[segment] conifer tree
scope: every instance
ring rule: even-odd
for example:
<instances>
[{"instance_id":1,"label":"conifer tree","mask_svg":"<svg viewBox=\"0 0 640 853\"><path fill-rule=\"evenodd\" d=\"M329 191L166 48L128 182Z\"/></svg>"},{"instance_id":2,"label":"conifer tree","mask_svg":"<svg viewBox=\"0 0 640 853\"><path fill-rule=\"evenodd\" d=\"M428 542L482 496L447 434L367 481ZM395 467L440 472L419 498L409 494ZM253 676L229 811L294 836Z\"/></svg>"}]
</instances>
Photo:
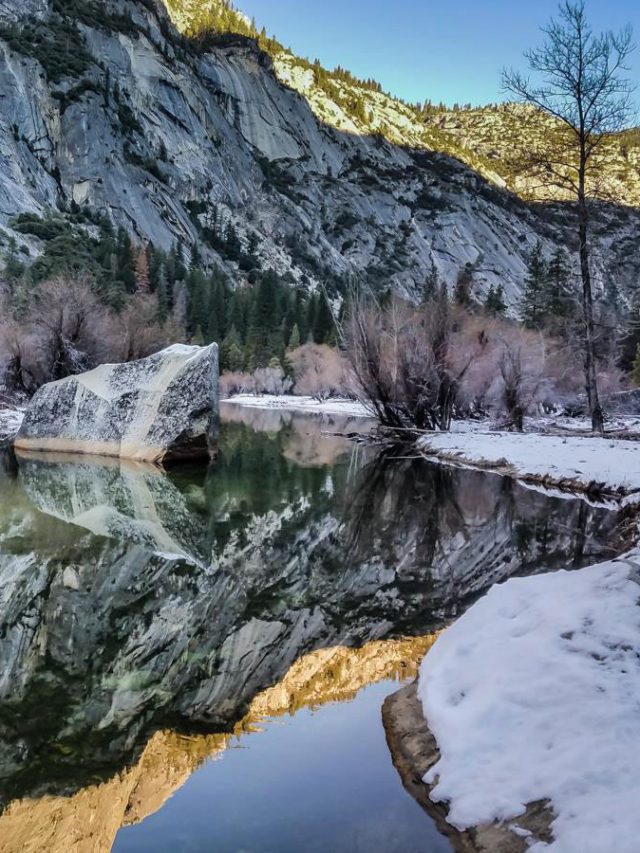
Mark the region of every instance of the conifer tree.
<instances>
[{"instance_id":1,"label":"conifer tree","mask_svg":"<svg viewBox=\"0 0 640 853\"><path fill-rule=\"evenodd\" d=\"M472 267L468 262L458 275L454 292L454 300L456 304L466 307L470 306L472 299L472 288L473 284Z\"/></svg>"},{"instance_id":2,"label":"conifer tree","mask_svg":"<svg viewBox=\"0 0 640 853\"><path fill-rule=\"evenodd\" d=\"M439 291L440 285L440 280L438 272L434 262L432 261L430 270L426 278L422 289L421 298L421 304L426 304L430 302L435 298Z\"/></svg>"},{"instance_id":3,"label":"conifer tree","mask_svg":"<svg viewBox=\"0 0 640 853\"><path fill-rule=\"evenodd\" d=\"M288 348L292 350L297 349L301 344L301 340L299 327L296 322L293 327L291 333L288 343Z\"/></svg>"},{"instance_id":4,"label":"conifer tree","mask_svg":"<svg viewBox=\"0 0 640 853\"><path fill-rule=\"evenodd\" d=\"M334 329L334 325L333 316L325 293L319 293L317 299L313 327L313 339L315 343L320 344L328 342Z\"/></svg>"},{"instance_id":5,"label":"conifer tree","mask_svg":"<svg viewBox=\"0 0 640 853\"><path fill-rule=\"evenodd\" d=\"M158 311L159 321L164 322L167 318L170 310L169 299L169 289L164 265L162 265L159 270L156 288L156 295L158 303Z\"/></svg>"},{"instance_id":6,"label":"conifer tree","mask_svg":"<svg viewBox=\"0 0 640 853\"><path fill-rule=\"evenodd\" d=\"M256 367L266 367L271 356L270 350L273 345L273 337L276 320L277 275L270 270L263 275L257 288L251 314L249 330L247 336L247 360Z\"/></svg>"},{"instance_id":7,"label":"conifer tree","mask_svg":"<svg viewBox=\"0 0 640 853\"><path fill-rule=\"evenodd\" d=\"M188 311L189 328L195 331L198 327L203 337L207 337L208 331L209 309L209 291L204 273L200 270L193 270L188 277L189 306Z\"/></svg>"},{"instance_id":8,"label":"conifer tree","mask_svg":"<svg viewBox=\"0 0 640 853\"><path fill-rule=\"evenodd\" d=\"M538 241L529 255L527 275L525 281L520 311L523 324L528 328L540 328L544 320L545 308L545 291L547 275L547 265L543 254L542 243Z\"/></svg>"},{"instance_id":9,"label":"conifer tree","mask_svg":"<svg viewBox=\"0 0 640 853\"><path fill-rule=\"evenodd\" d=\"M553 254L549 263L547 277L548 279L546 305L545 304L546 313L553 317L566 317L571 315L576 311L575 298L570 287L570 274L567 260L566 251L562 248L558 248Z\"/></svg>"},{"instance_id":10,"label":"conifer tree","mask_svg":"<svg viewBox=\"0 0 640 853\"><path fill-rule=\"evenodd\" d=\"M504 291L502 283L490 287L485 300L485 308L488 313L494 316L502 316L506 310L507 306L504 297Z\"/></svg>"}]
</instances>

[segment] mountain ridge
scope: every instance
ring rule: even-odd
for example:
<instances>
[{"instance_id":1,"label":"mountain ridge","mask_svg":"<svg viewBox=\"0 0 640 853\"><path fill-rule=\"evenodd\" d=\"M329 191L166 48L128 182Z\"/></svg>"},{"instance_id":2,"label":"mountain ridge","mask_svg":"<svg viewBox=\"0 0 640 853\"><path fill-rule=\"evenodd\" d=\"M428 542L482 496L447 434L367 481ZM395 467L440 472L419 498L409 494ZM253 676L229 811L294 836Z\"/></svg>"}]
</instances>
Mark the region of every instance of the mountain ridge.
<instances>
[{"instance_id":1,"label":"mountain ridge","mask_svg":"<svg viewBox=\"0 0 640 853\"><path fill-rule=\"evenodd\" d=\"M0 87L4 119L0 127L0 228L0 254L16 242L25 257L36 257L43 247L39 237L15 229L16 217L26 213L43 218L76 210L95 211L130 231L136 241L168 248L177 240L189 250L197 247L206 264L220 266L237 285L248 278L210 236L216 228L233 226L242 245L253 245L260 269L272 269L300 287L337 286L354 277L378 289L391 288L415 298L434 269L452 290L460 274L471 276L474 297L480 299L493 286L502 285L509 304L518 304L529 254L538 239L549 254L559 245L573 247L572 209L564 205L531 205L476 171L461 159L413 143L393 144L374 128L366 133L346 123L318 119L320 111L343 107L315 85L316 69L286 53L274 61L274 40L266 40L271 53L260 48L260 38L221 32L190 40L175 31L162 4L153 0L110 0L79 3L75 0L31 0L27 6L5 0L0 8ZM596 282L603 293L614 272L618 286L629 294L638 279L640 266L628 249L640 232L640 216L635 210L600 206L594 222L602 247L594 262ZM78 34L78 45L65 52L63 33ZM362 90L383 103L386 96L372 87ZM344 92L355 84L339 80Z\"/></svg>"}]
</instances>

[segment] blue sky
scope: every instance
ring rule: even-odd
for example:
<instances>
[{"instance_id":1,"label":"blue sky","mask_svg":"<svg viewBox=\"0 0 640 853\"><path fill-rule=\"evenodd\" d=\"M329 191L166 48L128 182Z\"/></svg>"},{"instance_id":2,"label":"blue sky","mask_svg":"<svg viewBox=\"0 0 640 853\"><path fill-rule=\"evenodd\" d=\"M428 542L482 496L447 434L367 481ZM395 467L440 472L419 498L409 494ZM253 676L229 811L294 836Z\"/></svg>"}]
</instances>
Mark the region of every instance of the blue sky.
<instances>
[{"instance_id":1,"label":"blue sky","mask_svg":"<svg viewBox=\"0 0 640 853\"><path fill-rule=\"evenodd\" d=\"M340 64L362 77L374 76L389 91L411 101L421 101L428 97L435 101L481 104L504 99L500 89L500 69L505 65L524 67L522 52L540 41L539 27L558 9L556 0L404 0L236 0L236 5L296 53L311 59L318 57L327 68ZM628 23L633 25L636 40L640 41L640 0L587 0L587 11L595 29L609 28L618 29ZM640 82L640 52L638 48L633 58L632 78Z\"/></svg>"}]
</instances>

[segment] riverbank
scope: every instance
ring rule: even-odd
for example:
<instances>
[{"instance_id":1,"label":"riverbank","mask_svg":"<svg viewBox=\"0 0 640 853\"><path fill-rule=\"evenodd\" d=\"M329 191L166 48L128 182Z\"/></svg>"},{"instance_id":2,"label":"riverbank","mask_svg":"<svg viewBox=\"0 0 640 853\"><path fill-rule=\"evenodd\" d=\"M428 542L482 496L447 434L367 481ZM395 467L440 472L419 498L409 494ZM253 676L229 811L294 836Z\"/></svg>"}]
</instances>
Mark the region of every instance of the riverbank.
<instances>
[{"instance_id":1,"label":"riverbank","mask_svg":"<svg viewBox=\"0 0 640 853\"><path fill-rule=\"evenodd\" d=\"M447 822L468 838L489 829L512 835L511 846L492 848L517 851L523 837L530 851L597 853L609 849L629 853L636 850L640 824L637 802L640 795L640 720L636 711L640 697L640 613L638 607L640 568L639 550L619 559L582 569L514 579L495 586L440 637L422 663L417 688L425 723L438 748L426 771L420 774L432 802L446 805ZM407 703L399 701L389 726L401 729ZM412 751L417 769L422 770L420 752ZM546 821L539 822L541 803L546 803ZM537 816L533 827L529 820L532 807Z\"/></svg>"},{"instance_id":2,"label":"riverbank","mask_svg":"<svg viewBox=\"0 0 640 853\"><path fill-rule=\"evenodd\" d=\"M637 848L640 819L635 805L640 795L640 723L636 714L640 698L640 609L640 550L636 547L622 557L575 571L560 571L498 583L440 636L422 664L417 684L387 699L383 716L393 759L406 787L431 814L442 816L456 850L518 853L523 850L592 853L608 849L630 853ZM616 439L531 433L519 434L474 429L426 436L417 441L418 451L427 458L508 475L529 483L608 497L636 509L640 495L640 459L637 442Z\"/></svg>"},{"instance_id":3,"label":"riverbank","mask_svg":"<svg viewBox=\"0 0 640 853\"><path fill-rule=\"evenodd\" d=\"M640 501L640 447L636 441L577 435L553 435L534 432L520 433L487 430L486 425L461 431L428 434L418 440L417 448L426 458L514 477L524 482L574 493L581 492L597 497L625 502Z\"/></svg>"},{"instance_id":4,"label":"riverbank","mask_svg":"<svg viewBox=\"0 0 640 853\"><path fill-rule=\"evenodd\" d=\"M270 409L279 409L306 412L314 414L339 415L354 417L371 418L373 414L360 402L343 398L332 398L321 400L308 396L286 395L268 395L240 394L221 400L222 403L230 404L253 408Z\"/></svg>"}]
</instances>

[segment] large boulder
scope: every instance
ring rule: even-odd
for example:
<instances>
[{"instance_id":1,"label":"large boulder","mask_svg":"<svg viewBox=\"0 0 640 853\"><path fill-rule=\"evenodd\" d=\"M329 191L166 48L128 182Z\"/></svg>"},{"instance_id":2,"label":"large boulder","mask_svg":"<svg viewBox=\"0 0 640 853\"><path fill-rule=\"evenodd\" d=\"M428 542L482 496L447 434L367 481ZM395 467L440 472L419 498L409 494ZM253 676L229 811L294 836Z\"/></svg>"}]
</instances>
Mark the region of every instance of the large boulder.
<instances>
[{"instance_id":1,"label":"large boulder","mask_svg":"<svg viewBox=\"0 0 640 853\"><path fill-rule=\"evenodd\" d=\"M15 440L17 451L47 451L119 457L156 463L209 455L216 443L218 418L218 347L213 344L206 348L175 345L140 361L114 365L103 365L91 371L45 385L33 397Z\"/></svg>"}]
</instances>

